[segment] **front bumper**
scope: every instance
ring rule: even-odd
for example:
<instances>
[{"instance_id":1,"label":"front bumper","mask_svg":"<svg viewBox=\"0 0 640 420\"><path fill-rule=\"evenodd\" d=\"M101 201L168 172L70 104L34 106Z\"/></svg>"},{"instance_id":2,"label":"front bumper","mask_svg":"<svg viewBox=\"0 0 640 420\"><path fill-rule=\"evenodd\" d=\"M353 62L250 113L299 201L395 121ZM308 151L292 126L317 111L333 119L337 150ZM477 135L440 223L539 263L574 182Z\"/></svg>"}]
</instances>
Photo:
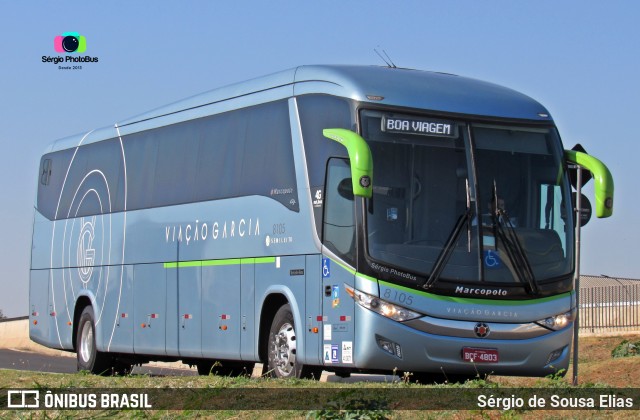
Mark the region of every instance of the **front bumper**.
<instances>
[{"instance_id":1,"label":"front bumper","mask_svg":"<svg viewBox=\"0 0 640 420\"><path fill-rule=\"evenodd\" d=\"M440 330L441 334L428 333L394 321L356 305L355 312L356 324L354 352L354 361L357 368L364 370L381 370L473 375L478 374L512 375L517 376L546 376L568 368L573 330L573 323L568 324L564 329L543 334L523 334L521 338L497 339L453 336L453 333L445 336L446 331ZM463 360L462 348L489 349L497 351L498 363L470 362ZM503 330L510 324L485 322L489 329ZM394 349L393 354L389 351L389 347ZM380 343L392 343L384 346Z\"/></svg>"}]
</instances>

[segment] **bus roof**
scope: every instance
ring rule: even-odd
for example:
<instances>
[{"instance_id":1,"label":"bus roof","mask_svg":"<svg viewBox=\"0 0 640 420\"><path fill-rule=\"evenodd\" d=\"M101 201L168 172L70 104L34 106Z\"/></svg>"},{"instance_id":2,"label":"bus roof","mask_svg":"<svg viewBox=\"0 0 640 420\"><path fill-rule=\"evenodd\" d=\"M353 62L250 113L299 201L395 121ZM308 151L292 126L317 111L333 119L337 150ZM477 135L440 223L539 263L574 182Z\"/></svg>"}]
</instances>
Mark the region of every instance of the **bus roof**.
<instances>
[{"instance_id":1,"label":"bus roof","mask_svg":"<svg viewBox=\"0 0 640 420\"><path fill-rule=\"evenodd\" d=\"M138 116L122 122L121 126L197 107L272 89L284 87L291 87L291 96L312 93L332 94L357 100L363 102L405 107L457 114L529 120L549 120L548 111L536 101L514 90L483 81L449 74L408 69L373 66L323 65L303 66L209 91Z\"/></svg>"},{"instance_id":2,"label":"bus roof","mask_svg":"<svg viewBox=\"0 0 640 420\"><path fill-rule=\"evenodd\" d=\"M378 105L397 106L419 109L448 114L533 121L552 121L549 113L540 103L521 93L495 84L450 74L408 69L373 66L339 65L312 65L299 67L208 91L150 111L118 123L118 127L126 127L125 133L138 131L193 118L206 113L203 108L233 99L242 99L258 94L266 100L274 100L311 93L335 95ZM87 136L83 143L99 141L113 136L112 128L97 130ZM58 140L51 148L57 150L76 146L83 135ZM203 111L194 114L192 110Z\"/></svg>"},{"instance_id":3,"label":"bus roof","mask_svg":"<svg viewBox=\"0 0 640 420\"><path fill-rule=\"evenodd\" d=\"M297 68L296 83L302 85L314 80L325 80L341 86L345 96L364 102L372 102L385 105L398 106L448 113L514 119L550 121L549 113L540 103L521 93L492 83L450 74L409 69L371 66L305 66ZM296 87L296 95L301 94L300 89Z\"/></svg>"}]
</instances>

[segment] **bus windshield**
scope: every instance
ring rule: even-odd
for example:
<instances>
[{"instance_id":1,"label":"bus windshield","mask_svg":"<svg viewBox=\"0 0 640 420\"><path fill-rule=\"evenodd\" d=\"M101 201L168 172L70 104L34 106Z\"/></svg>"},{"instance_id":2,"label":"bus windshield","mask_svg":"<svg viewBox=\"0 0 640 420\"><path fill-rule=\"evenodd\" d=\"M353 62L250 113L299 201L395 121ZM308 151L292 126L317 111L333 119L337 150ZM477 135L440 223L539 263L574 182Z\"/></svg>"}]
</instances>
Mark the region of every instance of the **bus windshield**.
<instances>
[{"instance_id":1,"label":"bus windshield","mask_svg":"<svg viewBox=\"0 0 640 420\"><path fill-rule=\"evenodd\" d=\"M379 263L429 279L426 286L433 282L448 281L523 286L534 293L538 283L555 279L565 279L572 271L573 238L569 189L564 170L560 142L554 128L533 128L491 124L477 124L426 117L369 111L362 111L362 134L369 143L374 161L373 196L367 208L368 257Z\"/></svg>"}]
</instances>

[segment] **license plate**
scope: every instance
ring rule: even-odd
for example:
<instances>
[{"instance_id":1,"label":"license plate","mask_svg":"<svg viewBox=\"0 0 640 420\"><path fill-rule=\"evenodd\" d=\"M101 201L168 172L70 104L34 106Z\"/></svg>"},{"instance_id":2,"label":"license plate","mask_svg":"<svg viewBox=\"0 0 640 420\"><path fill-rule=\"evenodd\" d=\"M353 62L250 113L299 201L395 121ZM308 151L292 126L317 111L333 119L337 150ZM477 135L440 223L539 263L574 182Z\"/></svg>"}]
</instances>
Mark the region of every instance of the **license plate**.
<instances>
[{"instance_id":1,"label":"license plate","mask_svg":"<svg viewBox=\"0 0 640 420\"><path fill-rule=\"evenodd\" d=\"M497 363L499 360L498 353L498 349L476 348L472 348L466 347L462 349L462 357L463 361L475 363Z\"/></svg>"}]
</instances>

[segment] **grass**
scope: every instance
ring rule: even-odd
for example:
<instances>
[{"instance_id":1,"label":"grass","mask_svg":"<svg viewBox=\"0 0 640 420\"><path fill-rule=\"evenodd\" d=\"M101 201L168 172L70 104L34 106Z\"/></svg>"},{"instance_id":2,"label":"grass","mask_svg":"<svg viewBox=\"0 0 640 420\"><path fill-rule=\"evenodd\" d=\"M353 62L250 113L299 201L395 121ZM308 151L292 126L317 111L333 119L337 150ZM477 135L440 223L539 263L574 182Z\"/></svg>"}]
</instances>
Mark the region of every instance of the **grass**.
<instances>
[{"instance_id":1,"label":"grass","mask_svg":"<svg viewBox=\"0 0 640 420\"><path fill-rule=\"evenodd\" d=\"M412 384L402 378L391 382L325 383L308 380L277 380L269 378L237 378L210 376L166 376L132 375L121 377L100 377L81 372L74 374L57 374L0 369L0 389L37 389L44 393L48 389L78 389L87 391L123 388L130 392L141 390L169 391L164 402L173 409L95 410L0 411L0 418L51 418L55 419L84 418L199 419L203 418L240 419L260 418L276 419L397 418L636 418L639 411L563 410L559 411L518 409L512 410L455 410L442 407L436 411L401 410L405 405L386 398L390 395L410 398L409 402L418 402L430 405L424 396L454 402L470 393L481 391L483 395L508 396L522 388L523 395L545 392L561 392L565 389L575 392L570 386L571 370L566 378L559 376L544 378L522 378L490 376L460 384L447 384L435 386ZM580 355L581 389L588 393L595 387L618 387L640 388L640 375L636 374L640 360L635 357L611 358L611 352L623 341L622 337L581 339ZM255 407L267 407L276 398L284 398L288 401L300 401L301 408L329 394L329 403L303 410L256 410ZM240 407L210 411L190 409L215 394L224 401L240 403ZM7 394L3 391L0 398L5 408L7 403L2 400ZM636 342L640 336L625 338Z\"/></svg>"}]
</instances>

